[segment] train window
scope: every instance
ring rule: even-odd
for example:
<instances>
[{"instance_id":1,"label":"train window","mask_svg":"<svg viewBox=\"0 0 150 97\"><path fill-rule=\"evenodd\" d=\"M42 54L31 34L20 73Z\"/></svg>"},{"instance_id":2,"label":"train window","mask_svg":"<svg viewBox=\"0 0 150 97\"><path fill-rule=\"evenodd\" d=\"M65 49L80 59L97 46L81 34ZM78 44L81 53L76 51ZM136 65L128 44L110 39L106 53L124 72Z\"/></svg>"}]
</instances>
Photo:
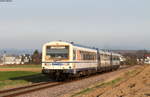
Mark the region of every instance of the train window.
<instances>
[{"instance_id":1,"label":"train window","mask_svg":"<svg viewBox=\"0 0 150 97\"><path fill-rule=\"evenodd\" d=\"M112 60L115 60L115 57L113 57Z\"/></svg>"},{"instance_id":2,"label":"train window","mask_svg":"<svg viewBox=\"0 0 150 97\"><path fill-rule=\"evenodd\" d=\"M96 58L96 53L92 53L83 51L81 53L82 58L81 56L81 60L95 60Z\"/></svg>"},{"instance_id":3,"label":"train window","mask_svg":"<svg viewBox=\"0 0 150 97\"><path fill-rule=\"evenodd\" d=\"M113 59L114 60L118 61L119 59L119 57L114 56Z\"/></svg>"},{"instance_id":4,"label":"train window","mask_svg":"<svg viewBox=\"0 0 150 97\"><path fill-rule=\"evenodd\" d=\"M76 50L73 50L73 60L76 60Z\"/></svg>"},{"instance_id":5,"label":"train window","mask_svg":"<svg viewBox=\"0 0 150 97\"><path fill-rule=\"evenodd\" d=\"M81 54L81 60L85 59L84 58L84 54L82 52Z\"/></svg>"},{"instance_id":6,"label":"train window","mask_svg":"<svg viewBox=\"0 0 150 97\"><path fill-rule=\"evenodd\" d=\"M84 55L83 60L86 60L87 58L86 54L82 54Z\"/></svg>"},{"instance_id":7,"label":"train window","mask_svg":"<svg viewBox=\"0 0 150 97\"><path fill-rule=\"evenodd\" d=\"M117 58L118 62L120 60L118 56Z\"/></svg>"},{"instance_id":8,"label":"train window","mask_svg":"<svg viewBox=\"0 0 150 97\"><path fill-rule=\"evenodd\" d=\"M116 57L114 57L114 60L116 60Z\"/></svg>"},{"instance_id":9,"label":"train window","mask_svg":"<svg viewBox=\"0 0 150 97\"><path fill-rule=\"evenodd\" d=\"M46 55L50 57L51 58L63 59L67 59L69 56L69 46L47 46L46 51Z\"/></svg>"}]
</instances>

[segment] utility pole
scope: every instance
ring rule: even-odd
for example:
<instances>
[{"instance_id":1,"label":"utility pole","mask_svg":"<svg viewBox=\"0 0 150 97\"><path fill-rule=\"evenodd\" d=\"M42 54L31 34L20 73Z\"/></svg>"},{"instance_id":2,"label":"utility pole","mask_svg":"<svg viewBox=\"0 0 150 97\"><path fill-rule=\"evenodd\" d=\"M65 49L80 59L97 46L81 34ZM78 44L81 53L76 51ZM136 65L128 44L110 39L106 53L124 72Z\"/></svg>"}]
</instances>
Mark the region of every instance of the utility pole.
<instances>
[{"instance_id":1,"label":"utility pole","mask_svg":"<svg viewBox=\"0 0 150 97\"><path fill-rule=\"evenodd\" d=\"M3 59L3 63L5 66L5 63L6 51L4 51Z\"/></svg>"}]
</instances>

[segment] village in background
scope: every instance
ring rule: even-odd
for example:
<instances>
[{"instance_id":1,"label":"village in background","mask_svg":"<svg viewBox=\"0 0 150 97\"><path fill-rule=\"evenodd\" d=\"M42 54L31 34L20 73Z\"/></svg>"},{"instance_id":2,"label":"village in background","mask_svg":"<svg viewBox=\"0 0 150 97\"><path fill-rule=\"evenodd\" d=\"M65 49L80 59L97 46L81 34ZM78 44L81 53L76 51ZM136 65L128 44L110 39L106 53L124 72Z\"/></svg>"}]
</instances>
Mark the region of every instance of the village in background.
<instances>
[{"instance_id":1,"label":"village in background","mask_svg":"<svg viewBox=\"0 0 150 97\"><path fill-rule=\"evenodd\" d=\"M24 64L41 64L42 55L41 51L37 50L32 50L20 51L14 50L16 51L11 50L13 51L7 50L1 50L0 53L0 66L6 65L21 64L19 65ZM121 54L120 59L122 65L127 65L142 64L150 64L150 51L146 50L114 50L111 52L115 52Z\"/></svg>"},{"instance_id":2,"label":"village in background","mask_svg":"<svg viewBox=\"0 0 150 97\"><path fill-rule=\"evenodd\" d=\"M42 53L37 50L34 51L34 50L27 51L29 50L24 51L10 50L12 51L8 50L8 51L3 50L2 52L1 50L0 57L0 65L3 66L1 65L6 65L21 64L19 65L24 64L41 64Z\"/></svg>"}]
</instances>

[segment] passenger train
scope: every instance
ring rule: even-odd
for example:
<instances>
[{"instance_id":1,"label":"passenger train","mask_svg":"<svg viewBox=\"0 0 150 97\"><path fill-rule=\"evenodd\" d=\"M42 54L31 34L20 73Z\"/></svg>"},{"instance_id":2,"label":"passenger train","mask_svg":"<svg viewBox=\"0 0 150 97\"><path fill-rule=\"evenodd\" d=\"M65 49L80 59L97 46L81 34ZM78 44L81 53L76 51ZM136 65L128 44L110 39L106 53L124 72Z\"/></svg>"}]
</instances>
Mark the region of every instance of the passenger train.
<instances>
[{"instance_id":1,"label":"passenger train","mask_svg":"<svg viewBox=\"0 0 150 97\"><path fill-rule=\"evenodd\" d=\"M65 79L71 77L78 77L88 75L99 72L114 70L118 69L120 65L120 61L119 59L120 55L115 53L102 51L96 48L92 48L76 44L72 42L58 41L53 41L43 45L42 54L42 73L50 76L50 78L55 79Z\"/></svg>"}]
</instances>

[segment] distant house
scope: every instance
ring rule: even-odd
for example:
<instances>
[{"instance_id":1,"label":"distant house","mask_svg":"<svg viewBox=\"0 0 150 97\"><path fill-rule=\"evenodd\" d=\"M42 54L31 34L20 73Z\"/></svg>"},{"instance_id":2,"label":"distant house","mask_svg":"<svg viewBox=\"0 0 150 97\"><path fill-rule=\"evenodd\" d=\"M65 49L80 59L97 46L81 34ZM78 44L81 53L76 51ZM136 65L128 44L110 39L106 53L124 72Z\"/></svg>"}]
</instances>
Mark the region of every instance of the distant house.
<instances>
[{"instance_id":1,"label":"distant house","mask_svg":"<svg viewBox=\"0 0 150 97\"><path fill-rule=\"evenodd\" d=\"M20 56L7 55L3 55L2 60L4 65L7 64L24 64L24 62L22 62L22 57Z\"/></svg>"},{"instance_id":2,"label":"distant house","mask_svg":"<svg viewBox=\"0 0 150 97\"><path fill-rule=\"evenodd\" d=\"M138 58L137 61L139 64L144 64L142 63L146 64L150 64L150 54L145 54L142 58Z\"/></svg>"},{"instance_id":3,"label":"distant house","mask_svg":"<svg viewBox=\"0 0 150 97\"><path fill-rule=\"evenodd\" d=\"M14 55L8 54L2 54L4 55L0 56L0 65L14 64L29 64L32 60L32 58L30 54Z\"/></svg>"},{"instance_id":4,"label":"distant house","mask_svg":"<svg viewBox=\"0 0 150 97\"><path fill-rule=\"evenodd\" d=\"M147 54L143 57L145 57L145 59L144 63L146 64L150 64L150 54Z\"/></svg>"},{"instance_id":5,"label":"distant house","mask_svg":"<svg viewBox=\"0 0 150 97\"><path fill-rule=\"evenodd\" d=\"M3 65L2 56L0 56L0 65Z\"/></svg>"},{"instance_id":6,"label":"distant house","mask_svg":"<svg viewBox=\"0 0 150 97\"><path fill-rule=\"evenodd\" d=\"M28 54L23 54L22 57L22 61L25 63L30 63L32 60L31 56Z\"/></svg>"},{"instance_id":7,"label":"distant house","mask_svg":"<svg viewBox=\"0 0 150 97\"><path fill-rule=\"evenodd\" d=\"M121 55L120 55L120 61L123 62L127 59L123 56Z\"/></svg>"}]
</instances>

